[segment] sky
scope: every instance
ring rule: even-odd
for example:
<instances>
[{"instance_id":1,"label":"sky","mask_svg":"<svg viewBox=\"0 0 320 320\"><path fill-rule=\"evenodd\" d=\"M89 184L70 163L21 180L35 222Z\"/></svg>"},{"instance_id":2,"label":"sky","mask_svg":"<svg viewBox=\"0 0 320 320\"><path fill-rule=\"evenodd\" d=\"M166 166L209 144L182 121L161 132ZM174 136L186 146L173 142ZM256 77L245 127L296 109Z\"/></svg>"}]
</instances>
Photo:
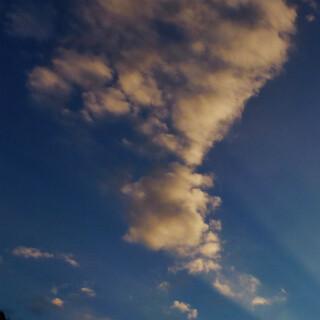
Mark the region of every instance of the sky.
<instances>
[{"instance_id":1,"label":"sky","mask_svg":"<svg viewBox=\"0 0 320 320\"><path fill-rule=\"evenodd\" d=\"M317 300L320 292L319 188L320 136L318 101L320 79L319 2L310 0L157 0L1 0L0 5L0 66L0 307L11 319L114 320L212 320L311 320L319 318L320 306Z\"/></svg>"}]
</instances>

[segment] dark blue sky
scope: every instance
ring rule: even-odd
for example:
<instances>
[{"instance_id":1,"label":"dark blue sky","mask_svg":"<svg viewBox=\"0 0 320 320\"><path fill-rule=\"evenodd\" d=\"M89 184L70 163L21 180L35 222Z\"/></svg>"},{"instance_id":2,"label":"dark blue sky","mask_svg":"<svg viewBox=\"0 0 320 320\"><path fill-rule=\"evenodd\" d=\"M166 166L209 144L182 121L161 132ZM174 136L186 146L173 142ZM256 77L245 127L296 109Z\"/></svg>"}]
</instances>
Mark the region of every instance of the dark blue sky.
<instances>
[{"instance_id":1,"label":"dark blue sky","mask_svg":"<svg viewBox=\"0 0 320 320\"><path fill-rule=\"evenodd\" d=\"M233 119L231 128L213 148L205 149L203 162L193 164L177 149L171 153L155 143L156 135L142 134L140 127L155 114L144 106L149 93L155 91L147 70L141 71L146 78L139 88L134 80L128 89L122 77L124 67L135 71L135 51L129 51L134 47L139 54L163 46L162 61L170 61L165 67L190 62L196 66L197 60L189 55L180 58L191 35L180 33L178 20L168 20L159 8L153 26L159 35L155 43L151 33L145 34L144 25L130 34L131 15L117 16L123 7L114 11L107 6L105 19L111 24L93 29L77 10L92 6L85 1L44 2L31 1L4 1L1 8L0 141L0 308L6 311L12 319L81 319L85 320L164 319L214 319L231 320L270 319L281 320L318 319L320 308L317 300L320 290L319 255L320 243L318 234L320 201L318 196L320 152L319 101L320 65L319 26L316 7L301 3L297 4L296 33L290 35L289 56L271 66L281 66L281 71L277 77L265 70L256 73L261 77L274 78L265 84L249 83L258 86L256 95L250 93L250 99L240 117ZM161 248L150 242L141 221L149 221L149 210L159 210L165 218L179 211L180 207L171 208L162 192L166 185L161 176L173 162L202 174L214 173L214 187L207 192L211 196L221 196L222 202L213 215L223 225L219 235L219 254L211 259L222 269L195 273L186 268L171 268L189 261L200 253L180 254L171 242L164 241ZM97 88L88 87L86 81L98 81L92 71L98 65L88 62L103 55L113 73L106 86L118 89L126 96L126 106L114 101L115 110L106 102L108 116L102 118L83 97ZM170 114L185 96L190 100L201 92L205 98L219 87L195 86L188 74L174 78L164 73L168 71L162 66L154 78L166 99L166 109ZM30 81L30 75L38 66L51 68L63 85L72 87L69 98L50 87L49 97L38 99L36 89ZM213 0L211 11L219 13L216 29L225 21L252 23L253 29L258 27L259 14L255 13L255 7L226 7ZM66 54L58 50L73 50L90 56L90 60L81 60L72 77L54 64L54 59L68 59ZM165 120L169 131L187 146L189 137L174 116ZM208 64L208 74L219 75L218 70L227 70L220 60L217 67L206 55L198 64ZM125 241L124 236L132 225L143 235ZM128 181L138 181L133 190L129 197L121 190ZM148 193L154 181L144 177L158 177L161 192ZM111 112L122 112L128 105L133 118L119 118ZM140 203L134 195L137 190L145 193L151 203ZM166 14L182 10L183 2L176 0ZM94 120L86 122L78 115L87 109ZM232 292L224 295L216 282L224 283ZM186 309L174 307L174 300L183 303ZM305 15L315 14L315 21L309 22ZM181 212L181 229L187 220ZM170 217L164 223L170 233ZM201 121L196 111L193 122ZM71 65L79 56L75 56L67 63ZM151 233L153 226L151 222L146 227ZM174 193L173 187L168 185L169 194ZM129 37L123 36L123 24ZM151 102L157 105L155 92ZM209 34L207 41L218 38ZM255 305L254 298L264 299ZM81 70L87 61L88 70Z\"/></svg>"}]
</instances>

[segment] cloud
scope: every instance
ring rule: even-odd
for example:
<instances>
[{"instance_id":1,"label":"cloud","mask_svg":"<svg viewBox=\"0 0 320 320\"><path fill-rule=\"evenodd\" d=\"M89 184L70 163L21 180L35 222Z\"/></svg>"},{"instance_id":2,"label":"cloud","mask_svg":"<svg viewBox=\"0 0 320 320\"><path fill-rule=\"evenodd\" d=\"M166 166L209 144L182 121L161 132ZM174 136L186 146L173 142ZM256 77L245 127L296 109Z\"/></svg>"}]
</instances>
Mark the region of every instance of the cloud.
<instances>
[{"instance_id":1,"label":"cloud","mask_svg":"<svg viewBox=\"0 0 320 320\"><path fill-rule=\"evenodd\" d=\"M158 290L159 289L163 291L167 291L165 292L169 291L170 287L171 286L169 282L165 281L161 282L158 286Z\"/></svg>"},{"instance_id":2,"label":"cloud","mask_svg":"<svg viewBox=\"0 0 320 320\"><path fill-rule=\"evenodd\" d=\"M198 310L193 308L188 304L187 303L176 300L175 300L172 305L171 308L177 310L181 313L186 314L187 318L188 319L190 320L197 319L198 315Z\"/></svg>"},{"instance_id":3,"label":"cloud","mask_svg":"<svg viewBox=\"0 0 320 320\"><path fill-rule=\"evenodd\" d=\"M79 267L80 265L78 261L76 259L73 254L59 254L58 257L68 264L73 267Z\"/></svg>"},{"instance_id":4,"label":"cloud","mask_svg":"<svg viewBox=\"0 0 320 320\"><path fill-rule=\"evenodd\" d=\"M249 274L241 273L233 269L227 273L218 273L215 278L213 282L213 286L220 294L237 302L247 307L251 308L263 306L268 306L277 303L286 302L287 292L283 289L277 294L268 297L262 296L258 293L262 285L260 280L254 276Z\"/></svg>"},{"instance_id":5,"label":"cloud","mask_svg":"<svg viewBox=\"0 0 320 320\"><path fill-rule=\"evenodd\" d=\"M101 107L101 110L105 109L116 110L121 113L119 110L124 108L120 103L119 93L109 90L109 93L97 90L112 79L112 71L103 57L98 55L86 53L80 53L74 50L60 49L57 50L56 56L52 59L52 63L51 67L38 66L30 72L28 80L28 85L34 97L41 101L47 98L52 99L56 99L60 98L67 99L76 88L83 90L89 90L94 88L95 92L85 91L83 95L87 109L87 113L94 113L97 108L97 104L102 102L107 103L109 107ZM118 102L118 106L110 105L110 102L114 103Z\"/></svg>"},{"instance_id":6,"label":"cloud","mask_svg":"<svg viewBox=\"0 0 320 320\"><path fill-rule=\"evenodd\" d=\"M83 97L85 106L86 106L85 111L83 111L84 116L88 119L100 118L105 114L122 115L130 112L130 106L127 99L124 95L119 89L115 89L111 88L112 89L103 89L96 91L92 91L84 93Z\"/></svg>"},{"instance_id":7,"label":"cloud","mask_svg":"<svg viewBox=\"0 0 320 320\"><path fill-rule=\"evenodd\" d=\"M87 287L82 287L80 290L81 292L90 297L94 297L96 296L96 292L91 288Z\"/></svg>"},{"instance_id":8,"label":"cloud","mask_svg":"<svg viewBox=\"0 0 320 320\"><path fill-rule=\"evenodd\" d=\"M97 0L77 8L80 33L74 34L72 42L74 49L58 49L49 68L65 81L82 88L83 102L82 114L105 112L105 109L126 114L130 111L127 104L132 105L131 116L135 119L138 129L145 124L149 124L149 130L144 132L152 142L174 153L189 165L199 165L209 148L222 139L229 127L242 113L245 102L257 93L262 86L280 70L287 57L287 52L290 45L290 36L294 31L295 10L289 7L281 0L262 2L258 0L225 2L220 0L183 2L175 0L169 6L165 0L155 2L137 1L133 4L126 0L120 2ZM86 47L86 53L79 53L77 42ZM31 81L31 87L36 91L42 88L33 85ZM110 82L112 74L117 74L116 78ZM145 118L144 109L149 110ZM112 71L109 66L112 60Z\"/></svg>"},{"instance_id":9,"label":"cloud","mask_svg":"<svg viewBox=\"0 0 320 320\"><path fill-rule=\"evenodd\" d=\"M314 14L307 14L309 15L305 15L307 16L305 17L307 21L311 23L311 22L315 21L316 17Z\"/></svg>"},{"instance_id":10,"label":"cloud","mask_svg":"<svg viewBox=\"0 0 320 320\"><path fill-rule=\"evenodd\" d=\"M271 301L270 300L263 297L257 296L253 298L252 302L251 302L253 306L261 306L270 305L271 303Z\"/></svg>"},{"instance_id":11,"label":"cloud","mask_svg":"<svg viewBox=\"0 0 320 320\"><path fill-rule=\"evenodd\" d=\"M64 305L64 301L62 299L58 298L55 298L51 300L51 304L59 308L62 308Z\"/></svg>"},{"instance_id":12,"label":"cloud","mask_svg":"<svg viewBox=\"0 0 320 320\"><path fill-rule=\"evenodd\" d=\"M63 108L70 111L63 116L71 116L82 124L99 125L100 121L111 116L125 120L139 138L130 137L130 144L139 149L143 140L143 147L157 150L166 155L154 170L126 183L121 190L129 203L128 230L124 237L127 242L140 244L152 250L168 252L178 260L172 270L187 270L190 274L216 273L215 288L229 297L237 297L249 304L258 296L254 292L261 284L254 276L235 274L231 280L223 276L221 230L221 223L212 216L222 200L208 192L214 185L214 177L199 170L210 148L223 139L232 124L240 118L247 101L258 94L264 85L281 71L287 59L295 29L296 10L283 0L211 0L201 1L161 0L157 1L137 0L93 0L78 2L74 10L75 27L66 32L66 36L53 53L51 62L44 66L37 66L29 73L28 84L34 96L46 97L59 96L63 101L76 97L79 104L75 111L67 108L67 104L61 103Z\"/></svg>"},{"instance_id":13,"label":"cloud","mask_svg":"<svg viewBox=\"0 0 320 320\"><path fill-rule=\"evenodd\" d=\"M57 253L53 253L45 251L43 251L37 248L31 247L20 246L15 248L12 251L12 255L23 258L28 259L55 259L62 260L73 267L80 267L79 263L72 254Z\"/></svg>"},{"instance_id":14,"label":"cloud","mask_svg":"<svg viewBox=\"0 0 320 320\"><path fill-rule=\"evenodd\" d=\"M25 247L21 246L16 248L12 251L12 254L16 256L21 257L28 259L32 258L33 259L50 259L54 258L54 254L45 251L41 251L40 249L29 247Z\"/></svg>"}]
</instances>

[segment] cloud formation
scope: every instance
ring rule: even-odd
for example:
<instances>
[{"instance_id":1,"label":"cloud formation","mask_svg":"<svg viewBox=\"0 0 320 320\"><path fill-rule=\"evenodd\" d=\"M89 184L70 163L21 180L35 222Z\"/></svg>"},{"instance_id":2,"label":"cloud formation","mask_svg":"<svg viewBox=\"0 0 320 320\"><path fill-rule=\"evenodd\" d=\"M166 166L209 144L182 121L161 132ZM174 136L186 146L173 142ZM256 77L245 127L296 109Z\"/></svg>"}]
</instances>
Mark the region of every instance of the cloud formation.
<instances>
[{"instance_id":1,"label":"cloud formation","mask_svg":"<svg viewBox=\"0 0 320 320\"><path fill-rule=\"evenodd\" d=\"M33 259L49 259L54 258L54 254L45 251L41 251L40 249L30 247L26 247L20 246L21 247L16 247L12 252L12 254L16 256L21 257L28 259L32 258Z\"/></svg>"},{"instance_id":2,"label":"cloud formation","mask_svg":"<svg viewBox=\"0 0 320 320\"><path fill-rule=\"evenodd\" d=\"M198 310L193 308L188 304L184 302L176 300L175 300L172 305L171 308L176 310L186 315L188 320L192 320L197 319L198 315Z\"/></svg>"},{"instance_id":3,"label":"cloud formation","mask_svg":"<svg viewBox=\"0 0 320 320\"><path fill-rule=\"evenodd\" d=\"M64 305L64 301L62 299L58 298L55 298L51 300L51 304L59 308L62 308Z\"/></svg>"},{"instance_id":4,"label":"cloud formation","mask_svg":"<svg viewBox=\"0 0 320 320\"><path fill-rule=\"evenodd\" d=\"M94 297L96 296L96 292L91 288L87 287L82 287L80 290L82 293L90 297Z\"/></svg>"},{"instance_id":5,"label":"cloud formation","mask_svg":"<svg viewBox=\"0 0 320 320\"><path fill-rule=\"evenodd\" d=\"M258 93L265 83L279 73L287 59L291 38L295 31L296 11L283 0L204 0L161 0L157 1L137 0L80 0L74 11L76 27L71 30L60 47L56 48L50 64L36 67L29 73L28 84L33 96L41 100L50 97L59 98L61 115L69 116L91 125L105 118L122 118L151 145L168 155L162 166L140 178L123 186L122 192L130 202L128 217L129 228L124 238L128 242L141 244L152 250L163 250L177 257L179 261L173 270L186 269L190 274L218 272L223 268L220 261L222 249L220 237L221 223L212 217L211 213L221 202L219 198L211 196L208 191L214 184L213 176L199 172L198 168L203 162L208 151L225 136L230 126L241 117L246 102ZM237 290L226 281L218 278L213 285L228 297L238 297ZM248 277L247 285L240 286L253 300L252 291L258 284ZM76 95L81 104L74 110L67 108L68 102ZM256 298L255 303L262 304L262 299Z\"/></svg>"},{"instance_id":6,"label":"cloud formation","mask_svg":"<svg viewBox=\"0 0 320 320\"><path fill-rule=\"evenodd\" d=\"M213 286L220 294L238 302L239 302L245 306L250 307L268 306L273 304L282 302L286 301L287 295L286 291L282 288L279 293L270 297L264 297L259 294L259 290L261 286L261 281L257 278L252 275L248 274L240 273L233 269L228 274L224 274L218 273L215 278L213 282Z\"/></svg>"},{"instance_id":7,"label":"cloud formation","mask_svg":"<svg viewBox=\"0 0 320 320\"><path fill-rule=\"evenodd\" d=\"M61 260L73 267L78 267L80 266L79 262L75 259L74 255L70 254L58 253L53 253L45 251L43 251L37 248L31 247L20 246L15 248L12 251L12 255L23 258L28 259L56 259Z\"/></svg>"}]
</instances>

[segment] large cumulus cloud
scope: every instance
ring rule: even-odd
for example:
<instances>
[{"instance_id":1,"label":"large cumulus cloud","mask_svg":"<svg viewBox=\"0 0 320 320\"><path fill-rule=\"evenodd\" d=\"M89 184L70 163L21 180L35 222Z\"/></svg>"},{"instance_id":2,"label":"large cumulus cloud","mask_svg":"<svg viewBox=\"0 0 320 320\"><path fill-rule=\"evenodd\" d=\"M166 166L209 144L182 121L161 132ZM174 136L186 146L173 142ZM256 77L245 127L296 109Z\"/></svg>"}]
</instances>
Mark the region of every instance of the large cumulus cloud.
<instances>
[{"instance_id":1,"label":"large cumulus cloud","mask_svg":"<svg viewBox=\"0 0 320 320\"><path fill-rule=\"evenodd\" d=\"M207 192L214 182L211 176L197 172L197 167L201 165L208 150L223 138L231 124L240 117L247 100L258 93L265 83L280 71L287 58L291 37L294 33L296 12L282 0L160 0L156 1L140 0L81 0L74 9L74 23L70 31L55 52L49 65L36 67L29 75L29 85L35 97L58 96L65 102L76 93L81 99L81 106L72 112L78 120L93 124L106 117L125 117L137 133L145 137L151 145L166 151L172 161L163 161L163 167L135 181L126 183L122 191L131 204L128 216L128 231L124 238L128 241L142 244L153 250L165 250L178 256L183 260L176 268L186 268L192 273L207 272L221 269L219 262L221 250L218 222L213 220L210 214L219 201Z\"/></svg>"}]
</instances>

